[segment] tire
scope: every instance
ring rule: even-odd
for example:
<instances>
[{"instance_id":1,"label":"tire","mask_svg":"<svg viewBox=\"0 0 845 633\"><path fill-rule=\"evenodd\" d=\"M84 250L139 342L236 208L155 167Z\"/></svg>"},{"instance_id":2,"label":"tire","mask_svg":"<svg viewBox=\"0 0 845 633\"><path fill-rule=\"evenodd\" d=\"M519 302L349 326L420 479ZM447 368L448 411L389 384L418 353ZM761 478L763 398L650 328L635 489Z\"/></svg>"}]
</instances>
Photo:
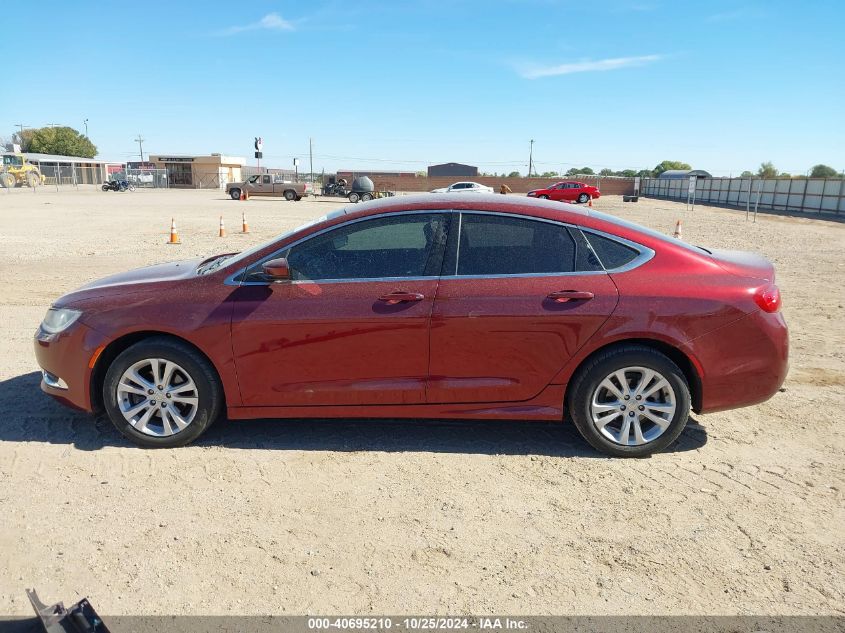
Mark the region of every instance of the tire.
<instances>
[{"instance_id":1,"label":"tire","mask_svg":"<svg viewBox=\"0 0 845 633\"><path fill-rule=\"evenodd\" d=\"M15 179L12 175L7 173L2 173L4 174L0 174L0 184L5 188L10 188L14 187Z\"/></svg>"},{"instance_id":2,"label":"tire","mask_svg":"<svg viewBox=\"0 0 845 633\"><path fill-rule=\"evenodd\" d=\"M110 188L109 185L105 184L103 184L102 187L102 191L107 192L111 189Z\"/></svg>"},{"instance_id":3,"label":"tire","mask_svg":"<svg viewBox=\"0 0 845 633\"><path fill-rule=\"evenodd\" d=\"M296 199L297 195L295 191L291 190L287 190L284 192L284 196L285 200L289 201L293 201Z\"/></svg>"},{"instance_id":4,"label":"tire","mask_svg":"<svg viewBox=\"0 0 845 633\"><path fill-rule=\"evenodd\" d=\"M583 193L578 196L577 201L582 204L587 202L590 200L590 196L585 193Z\"/></svg>"},{"instance_id":5,"label":"tire","mask_svg":"<svg viewBox=\"0 0 845 633\"><path fill-rule=\"evenodd\" d=\"M295 201L300 201L302 200L302 196L297 196L295 199Z\"/></svg>"},{"instance_id":6,"label":"tire","mask_svg":"<svg viewBox=\"0 0 845 633\"><path fill-rule=\"evenodd\" d=\"M369 193L365 193L361 195L361 201L366 202L370 201L373 199L373 195Z\"/></svg>"},{"instance_id":7,"label":"tire","mask_svg":"<svg viewBox=\"0 0 845 633\"><path fill-rule=\"evenodd\" d=\"M241 190L236 188L234 188L230 190L230 197L234 200L239 200L241 195Z\"/></svg>"},{"instance_id":8,"label":"tire","mask_svg":"<svg viewBox=\"0 0 845 633\"><path fill-rule=\"evenodd\" d=\"M128 190L133 192L137 189L136 188L135 184L130 182L128 185Z\"/></svg>"},{"instance_id":9,"label":"tire","mask_svg":"<svg viewBox=\"0 0 845 633\"><path fill-rule=\"evenodd\" d=\"M167 448L187 445L202 435L219 415L223 399L218 377L210 363L197 351L186 343L165 337L154 337L134 344L116 357L107 370L103 386L103 400L106 412L114 425L123 435L139 446L150 448ZM157 385L152 380L153 360L158 361L158 375L160 379L170 363L172 370L169 382L173 395L168 397L167 384ZM141 380L125 378L124 373L134 369ZM129 391L119 389L122 384L129 385ZM145 402L147 407L139 409ZM138 411L133 417L132 410Z\"/></svg>"},{"instance_id":10,"label":"tire","mask_svg":"<svg viewBox=\"0 0 845 633\"><path fill-rule=\"evenodd\" d=\"M688 383L683 373L675 363L663 354L651 348L639 345L626 345L601 352L579 368L572 380L568 395L568 412L578 431L590 445L601 452L618 457L643 457L664 449L677 439L688 421L691 400ZM635 390L639 378L647 397L640 399ZM664 379L666 386L649 396L647 391L659 385L659 378ZM621 375L627 380L626 389L620 389L619 379L613 377ZM624 436L624 423L628 420L629 434ZM615 393L605 386L609 382L616 389ZM651 419L663 419L658 425ZM652 379L647 372L656 372ZM641 429L637 438L636 428ZM629 399L618 396L625 394Z\"/></svg>"},{"instance_id":11,"label":"tire","mask_svg":"<svg viewBox=\"0 0 845 633\"><path fill-rule=\"evenodd\" d=\"M549 199L549 196L547 195L541 195L537 198L542 199Z\"/></svg>"},{"instance_id":12,"label":"tire","mask_svg":"<svg viewBox=\"0 0 845 633\"><path fill-rule=\"evenodd\" d=\"M39 175L33 172L28 172L26 175L26 180L27 184L30 188L34 188L41 184L41 180Z\"/></svg>"},{"instance_id":13,"label":"tire","mask_svg":"<svg viewBox=\"0 0 845 633\"><path fill-rule=\"evenodd\" d=\"M348 195L348 198L349 202L354 203L358 203L360 198L359 194L353 192Z\"/></svg>"}]
</instances>

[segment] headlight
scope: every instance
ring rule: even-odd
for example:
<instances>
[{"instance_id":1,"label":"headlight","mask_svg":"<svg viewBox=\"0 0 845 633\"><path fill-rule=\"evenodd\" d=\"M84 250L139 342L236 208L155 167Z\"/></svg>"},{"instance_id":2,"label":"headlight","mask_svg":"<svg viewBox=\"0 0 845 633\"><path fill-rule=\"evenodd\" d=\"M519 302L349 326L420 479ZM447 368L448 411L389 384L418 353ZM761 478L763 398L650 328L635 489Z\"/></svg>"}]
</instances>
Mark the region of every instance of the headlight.
<instances>
[{"instance_id":1,"label":"headlight","mask_svg":"<svg viewBox=\"0 0 845 633\"><path fill-rule=\"evenodd\" d=\"M42 321L41 328L46 332L54 334L65 330L77 320L81 315L81 311L63 308L50 308Z\"/></svg>"}]
</instances>

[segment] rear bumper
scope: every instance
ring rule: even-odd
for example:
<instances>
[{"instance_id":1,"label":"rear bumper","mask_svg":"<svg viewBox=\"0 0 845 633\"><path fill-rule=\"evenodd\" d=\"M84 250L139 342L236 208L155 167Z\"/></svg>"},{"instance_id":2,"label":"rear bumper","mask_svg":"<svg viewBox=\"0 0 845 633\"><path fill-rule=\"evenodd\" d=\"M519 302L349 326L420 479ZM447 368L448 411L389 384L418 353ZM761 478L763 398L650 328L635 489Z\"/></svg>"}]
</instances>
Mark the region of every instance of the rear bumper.
<instances>
[{"instance_id":1,"label":"rear bumper","mask_svg":"<svg viewBox=\"0 0 845 633\"><path fill-rule=\"evenodd\" d=\"M733 323L695 339L686 345L684 351L698 361L701 381L701 413L709 413L758 404L771 398L781 387L788 372L788 330L781 312L767 313L760 310Z\"/></svg>"},{"instance_id":2,"label":"rear bumper","mask_svg":"<svg viewBox=\"0 0 845 633\"><path fill-rule=\"evenodd\" d=\"M36 359L43 372L41 384L41 390L67 406L88 412L92 412L91 389L91 380L95 356L106 342L100 334L77 321L67 331L56 334L48 334L39 327L34 339L34 349Z\"/></svg>"}]
</instances>

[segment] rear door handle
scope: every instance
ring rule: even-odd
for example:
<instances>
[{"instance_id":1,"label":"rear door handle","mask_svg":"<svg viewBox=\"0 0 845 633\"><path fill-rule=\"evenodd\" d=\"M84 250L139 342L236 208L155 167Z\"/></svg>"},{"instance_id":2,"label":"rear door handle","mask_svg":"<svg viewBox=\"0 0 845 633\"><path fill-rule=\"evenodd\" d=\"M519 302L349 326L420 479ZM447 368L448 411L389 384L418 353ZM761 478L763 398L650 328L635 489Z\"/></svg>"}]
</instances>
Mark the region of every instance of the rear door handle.
<instances>
[{"instance_id":1,"label":"rear door handle","mask_svg":"<svg viewBox=\"0 0 845 633\"><path fill-rule=\"evenodd\" d=\"M412 302L424 300L424 295L419 293L414 293L397 291L378 297L378 300L386 303L392 305L402 302Z\"/></svg>"},{"instance_id":2,"label":"rear door handle","mask_svg":"<svg viewBox=\"0 0 845 633\"><path fill-rule=\"evenodd\" d=\"M560 303L571 301L586 301L594 298L594 294L592 292L586 291L564 290L566 291L559 291L553 292L547 295L547 298Z\"/></svg>"}]
</instances>

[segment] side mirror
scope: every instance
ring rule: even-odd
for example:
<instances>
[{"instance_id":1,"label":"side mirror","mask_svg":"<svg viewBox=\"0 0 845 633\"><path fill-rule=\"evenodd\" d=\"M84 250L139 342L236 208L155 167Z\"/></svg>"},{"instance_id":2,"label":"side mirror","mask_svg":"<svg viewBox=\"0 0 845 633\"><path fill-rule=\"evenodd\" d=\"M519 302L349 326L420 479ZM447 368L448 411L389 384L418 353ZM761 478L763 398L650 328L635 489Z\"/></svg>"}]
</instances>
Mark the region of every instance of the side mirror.
<instances>
[{"instance_id":1,"label":"side mirror","mask_svg":"<svg viewBox=\"0 0 845 633\"><path fill-rule=\"evenodd\" d=\"M282 281L291 279L290 269L286 258L278 258L266 262L261 266L265 275L275 281Z\"/></svg>"}]
</instances>

